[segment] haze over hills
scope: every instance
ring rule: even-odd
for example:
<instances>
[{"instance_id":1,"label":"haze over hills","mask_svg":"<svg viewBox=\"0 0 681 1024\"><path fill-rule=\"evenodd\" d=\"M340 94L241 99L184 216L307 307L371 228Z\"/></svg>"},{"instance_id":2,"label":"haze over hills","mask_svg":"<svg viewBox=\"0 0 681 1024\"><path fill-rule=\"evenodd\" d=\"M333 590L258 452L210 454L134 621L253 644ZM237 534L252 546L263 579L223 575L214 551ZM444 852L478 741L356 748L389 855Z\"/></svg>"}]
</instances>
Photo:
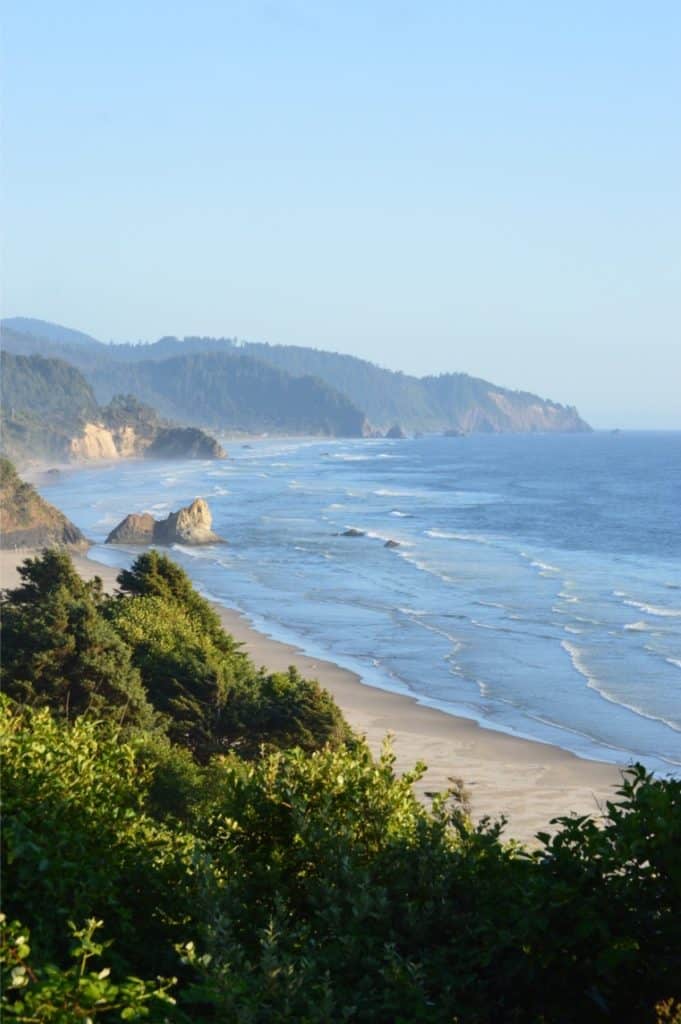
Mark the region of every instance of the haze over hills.
<instances>
[{"instance_id":1,"label":"haze over hills","mask_svg":"<svg viewBox=\"0 0 681 1024\"><path fill-rule=\"evenodd\" d=\"M376 428L382 432L398 422L404 430L429 432L452 431L470 432L583 431L590 429L573 406L565 406L526 392L509 390L468 374L454 373L419 378L388 370L356 357L309 348L237 341L228 338L166 337L152 344L105 344L85 334L35 319L13 318L2 322L3 347L15 353L57 356L79 368L93 388L98 401L106 402L116 393L130 393L158 408L164 414L215 428L357 436Z\"/></svg>"}]
</instances>

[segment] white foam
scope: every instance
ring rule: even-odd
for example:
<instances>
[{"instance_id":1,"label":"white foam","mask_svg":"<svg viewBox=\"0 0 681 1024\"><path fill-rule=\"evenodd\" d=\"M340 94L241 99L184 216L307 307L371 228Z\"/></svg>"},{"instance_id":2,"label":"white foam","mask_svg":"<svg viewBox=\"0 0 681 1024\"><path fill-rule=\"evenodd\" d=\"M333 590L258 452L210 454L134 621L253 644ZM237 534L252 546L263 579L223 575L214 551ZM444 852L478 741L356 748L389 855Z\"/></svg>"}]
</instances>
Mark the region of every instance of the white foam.
<instances>
[{"instance_id":1,"label":"white foam","mask_svg":"<svg viewBox=\"0 0 681 1024\"><path fill-rule=\"evenodd\" d=\"M381 497L403 497L418 496L418 492L381 488L371 492L375 495Z\"/></svg>"},{"instance_id":2,"label":"white foam","mask_svg":"<svg viewBox=\"0 0 681 1024\"><path fill-rule=\"evenodd\" d=\"M486 537L475 534L452 532L435 529L430 530L426 530L425 534L430 537L437 539L447 539L471 542L488 545L492 542Z\"/></svg>"},{"instance_id":3,"label":"white foam","mask_svg":"<svg viewBox=\"0 0 681 1024\"><path fill-rule=\"evenodd\" d=\"M622 602L628 606L636 608L650 615L661 617L681 617L681 609L679 610L661 607L630 599L626 599Z\"/></svg>"},{"instance_id":4,"label":"white foam","mask_svg":"<svg viewBox=\"0 0 681 1024\"><path fill-rule=\"evenodd\" d=\"M529 564L533 567L543 570L543 572L558 573L561 571L560 569L547 563L543 562L539 560L534 560Z\"/></svg>"},{"instance_id":5,"label":"white foam","mask_svg":"<svg viewBox=\"0 0 681 1024\"><path fill-rule=\"evenodd\" d=\"M672 721L645 711L642 707L624 701L607 690L603 684L594 676L590 672L584 661L582 652L575 646L564 639L560 644L570 657L573 667L586 681L588 687L596 692L604 699L649 720L660 722L676 732L681 732L681 725Z\"/></svg>"},{"instance_id":6,"label":"white foam","mask_svg":"<svg viewBox=\"0 0 681 1024\"><path fill-rule=\"evenodd\" d=\"M624 630L638 632L650 631L653 627L649 624L642 620L638 621L624 625Z\"/></svg>"},{"instance_id":7,"label":"white foam","mask_svg":"<svg viewBox=\"0 0 681 1024\"><path fill-rule=\"evenodd\" d=\"M412 518L413 516L409 513L402 512L398 510L391 510L390 515L400 518Z\"/></svg>"},{"instance_id":8,"label":"white foam","mask_svg":"<svg viewBox=\"0 0 681 1024\"><path fill-rule=\"evenodd\" d=\"M420 560L412 554L402 548L395 549L397 554L419 570L437 578L446 583L455 583L456 581L451 577L433 568Z\"/></svg>"},{"instance_id":9,"label":"white foam","mask_svg":"<svg viewBox=\"0 0 681 1024\"><path fill-rule=\"evenodd\" d=\"M331 457L340 461L354 462L365 461L369 461L374 459L374 456L362 455L334 454Z\"/></svg>"}]
</instances>

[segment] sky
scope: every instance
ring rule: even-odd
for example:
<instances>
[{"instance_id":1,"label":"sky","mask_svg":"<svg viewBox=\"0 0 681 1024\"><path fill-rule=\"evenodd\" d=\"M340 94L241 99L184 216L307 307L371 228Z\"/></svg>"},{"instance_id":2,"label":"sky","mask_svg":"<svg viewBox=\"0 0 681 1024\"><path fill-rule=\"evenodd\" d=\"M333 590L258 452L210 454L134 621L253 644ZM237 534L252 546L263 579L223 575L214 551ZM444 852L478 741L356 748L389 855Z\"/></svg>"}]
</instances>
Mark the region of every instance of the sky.
<instances>
[{"instance_id":1,"label":"sky","mask_svg":"<svg viewBox=\"0 0 681 1024\"><path fill-rule=\"evenodd\" d=\"M681 429L681 3L671 2L474 0L440 2L281 0L105 3L24 0L5 9L2 36L2 315L39 317L86 331L107 342L199 334L308 345L351 353L415 375L459 370L573 405L596 427Z\"/></svg>"}]
</instances>

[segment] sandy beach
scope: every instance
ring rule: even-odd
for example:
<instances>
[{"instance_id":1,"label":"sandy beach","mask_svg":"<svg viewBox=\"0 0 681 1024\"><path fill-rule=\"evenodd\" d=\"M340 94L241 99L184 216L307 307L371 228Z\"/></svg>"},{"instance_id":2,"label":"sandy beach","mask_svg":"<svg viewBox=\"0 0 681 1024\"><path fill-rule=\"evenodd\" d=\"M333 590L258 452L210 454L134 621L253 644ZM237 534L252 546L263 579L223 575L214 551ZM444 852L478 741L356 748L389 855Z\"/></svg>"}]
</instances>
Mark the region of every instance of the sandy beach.
<instances>
[{"instance_id":1,"label":"sandy beach","mask_svg":"<svg viewBox=\"0 0 681 1024\"><path fill-rule=\"evenodd\" d=\"M474 818L507 816L506 836L531 844L536 831L548 829L550 818L571 813L598 814L620 780L620 769L614 765L582 759L559 748L482 728L472 721L420 705L415 700L365 685L357 675L330 662L308 657L305 653L255 630L240 612L214 604L226 630L234 636L257 664L279 671L294 663L305 676L318 679L332 694L353 727L365 736L373 751L379 750L387 734L391 734L397 770L408 770L421 759L429 768L415 788L420 797L427 800L426 793L447 789L449 778L462 779L470 794ZM115 589L117 571L81 555L74 555L74 564L85 579L99 574L107 590ZM17 585L16 567L31 551L1 551L0 556L0 581L3 588Z\"/></svg>"}]
</instances>

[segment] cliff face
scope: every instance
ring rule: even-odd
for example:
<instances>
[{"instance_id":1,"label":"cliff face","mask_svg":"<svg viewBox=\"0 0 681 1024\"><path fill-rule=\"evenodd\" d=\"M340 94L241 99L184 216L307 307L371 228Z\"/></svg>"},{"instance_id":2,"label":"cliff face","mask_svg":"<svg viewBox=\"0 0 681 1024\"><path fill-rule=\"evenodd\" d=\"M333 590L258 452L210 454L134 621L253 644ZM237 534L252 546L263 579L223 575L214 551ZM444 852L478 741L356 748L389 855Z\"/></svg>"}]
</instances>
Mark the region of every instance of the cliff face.
<instances>
[{"instance_id":1,"label":"cliff face","mask_svg":"<svg viewBox=\"0 0 681 1024\"><path fill-rule=\"evenodd\" d=\"M87 541L79 529L57 509L40 497L33 487L20 479L10 461L2 457L0 461L0 548L12 548L56 546L75 546L80 548L87 546Z\"/></svg>"},{"instance_id":2,"label":"cliff face","mask_svg":"<svg viewBox=\"0 0 681 1024\"><path fill-rule=\"evenodd\" d=\"M158 544L169 545L175 543L194 545L224 543L224 540L212 531L212 516L206 501L197 497L192 504L169 515L165 520L157 521L148 513L129 515L111 531L105 543L139 545Z\"/></svg>"},{"instance_id":3,"label":"cliff face","mask_svg":"<svg viewBox=\"0 0 681 1024\"><path fill-rule=\"evenodd\" d=\"M79 460L114 459L118 458L119 454L112 431L108 429L101 423L85 423L82 434L71 439L69 447L69 456L74 459Z\"/></svg>"},{"instance_id":4,"label":"cliff face","mask_svg":"<svg viewBox=\"0 0 681 1024\"><path fill-rule=\"evenodd\" d=\"M148 431L141 433L133 426L108 427L102 422L85 424L82 433L71 439L68 453L70 458L83 461L137 457L141 456L162 459L226 459L226 452L216 440L198 428L161 428L152 433Z\"/></svg>"}]
</instances>

